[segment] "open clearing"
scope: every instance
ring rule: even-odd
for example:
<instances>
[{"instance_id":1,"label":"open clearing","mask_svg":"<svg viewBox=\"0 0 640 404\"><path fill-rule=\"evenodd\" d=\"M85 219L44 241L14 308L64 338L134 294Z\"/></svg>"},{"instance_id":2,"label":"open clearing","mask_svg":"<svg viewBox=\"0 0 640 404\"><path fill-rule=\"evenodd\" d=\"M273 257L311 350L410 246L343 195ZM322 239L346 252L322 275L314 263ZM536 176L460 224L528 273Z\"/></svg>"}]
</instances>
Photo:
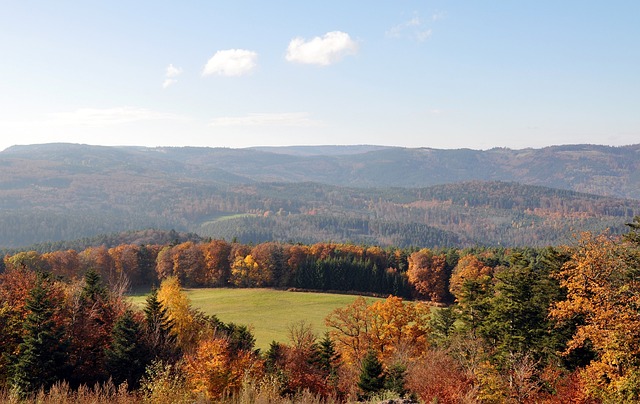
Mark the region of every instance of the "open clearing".
<instances>
[{"instance_id":1,"label":"open clearing","mask_svg":"<svg viewBox=\"0 0 640 404\"><path fill-rule=\"evenodd\" d=\"M263 350L267 350L271 341L288 342L288 331L291 325L303 320L312 325L319 337L326 330L324 319L332 310L352 303L358 296L308 292L295 292L266 289L197 288L185 290L193 306L208 314L214 314L224 322L231 322L251 326L256 339L256 347ZM131 298L140 308L144 305L145 295L136 295ZM365 297L370 302L374 302L377 298Z\"/></svg>"}]
</instances>

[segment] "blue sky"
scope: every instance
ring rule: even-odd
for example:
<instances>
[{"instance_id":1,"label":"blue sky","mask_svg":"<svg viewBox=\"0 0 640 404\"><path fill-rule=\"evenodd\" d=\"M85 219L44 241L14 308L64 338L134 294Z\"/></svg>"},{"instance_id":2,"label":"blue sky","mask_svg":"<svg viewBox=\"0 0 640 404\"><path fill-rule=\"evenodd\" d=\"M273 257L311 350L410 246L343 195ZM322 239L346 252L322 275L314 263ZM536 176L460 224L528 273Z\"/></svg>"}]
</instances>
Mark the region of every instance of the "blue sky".
<instances>
[{"instance_id":1,"label":"blue sky","mask_svg":"<svg viewBox=\"0 0 640 404\"><path fill-rule=\"evenodd\" d=\"M113 145L241 147L268 145L364 144L443 148L540 147L557 144L589 143L615 145L640 143L640 1L345 1L6 1L0 12L0 150L14 144L62 142Z\"/></svg>"}]
</instances>

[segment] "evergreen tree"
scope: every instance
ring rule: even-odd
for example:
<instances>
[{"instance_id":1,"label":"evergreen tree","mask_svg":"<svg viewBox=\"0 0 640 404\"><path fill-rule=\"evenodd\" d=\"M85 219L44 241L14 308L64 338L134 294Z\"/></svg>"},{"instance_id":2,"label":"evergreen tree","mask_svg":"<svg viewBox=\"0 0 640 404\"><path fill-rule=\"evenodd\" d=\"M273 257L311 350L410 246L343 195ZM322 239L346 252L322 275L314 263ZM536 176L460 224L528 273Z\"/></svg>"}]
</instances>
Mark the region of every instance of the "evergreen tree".
<instances>
[{"instance_id":1,"label":"evergreen tree","mask_svg":"<svg viewBox=\"0 0 640 404\"><path fill-rule=\"evenodd\" d=\"M30 292L25 306L28 311L23 327L24 335L23 340L19 347L13 371L12 385L22 394L28 394L43 388L47 389L56 382L63 379L66 375L67 365L67 358L66 345L63 340L63 330L54 323L55 305L49 294L51 287L50 282L41 275L39 275L36 285Z\"/></svg>"},{"instance_id":2,"label":"evergreen tree","mask_svg":"<svg viewBox=\"0 0 640 404\"><path fill-rule=\"evenodd\" d=\"M361 366L361 372L357 386L363 391L362 398L367 399L372 395L382 390L385 386L385 374L383 370L382 364L377 357L375 351L369 350L362 361Z\"/></svg>"},{"instance_id":3,"label":"evergreen tree","mask_svg":"<svg viewBox=\"0 0 640 404\"><path fill-rule=\"evenodd\" d=\"M269 349L266 351L264 356L265 360L265 368L266 372L270 374L274 374L278 370L279 364L282 361L284 357L283 349L282 345L274 340L270 344Z\"/></svg>"},{"instance_id":4,"label":"evergreen tree","mask_svg":"<svg viewBox=\"0 0 640 404\"><path fill-rule=\"evenodd\" d=\"M386 376L384 386L385 389L398 394L398 396L403 397L409 392L405 387L406 366L400 363L396 363L389 367Z\"/></svg>"},{"instance_id":5,"label":"evergreen tree","mask_svg":"<svg viewBox=\"0 0 640 404\"><path fill-rule=\"evenodd\" d=\"M142 341L141 327L135 319L131 310L127 310L115 323L111 334L112 340L110 347L105 351L106 361L106 368L116 385L126 382L129 389L134 389L138 387L140 380L144 373L148 360L148 354Z\"/></svg>"},{"instance_id":6,"label":"evergreen tree","mask_svg":"<svg viewBox=\"0 0 640 404\"><path fill-rule=\"evenodd\" d=\"M334 386L337 385L338 379L338 371L340 356L338 352L336 351L334 343L327 331L319 342L315 350L316 363L319 368L327 374L327 378L330 384Z\"/></svg>"},{"instance_id":7,"label":"evergreen tree","mask_svg":"<svg viewBox=\"0 0 640 404\"><path fill-rule=\"evenodd\" d=\"M318 344L318 350L317 360L319 365L321 369L328 370L335 366L336 363L339 359L339 353L336 352L334 343L330 336L326 331L323 337Z\"/></svg>"},{"instance_id":8,"label":"evergreen tree","mask_svg":"<svg viewBox=\"0 0 640 404\"><path fill-rule=\"evenodd\" d=\"M111 330L116 316L109 300L109 291L103 284L100 275L93 269L89 269L84 275L84 284L79 297L78 304L73 306L72 322L69 327L70 344L69 351L72 371L69 382L73 388L83 385L92 386L97 383L106 381L104 348L109 344Z\"/></svg>"},{"instance_id":9,"label":"evergreen tree","mask_svg":"<svg viewBox=\"0 0 640 404\"><path fill-rule=\"evenodd\" d=\"M627 240L640 246L640 216L635 216L632 222L625 224L630 228L629 232L623 237Z\"/></svg>"},{"instance_id":10,"label":"evergreen tree","mask_svg":"<svg viewBox=\"0 0 640 404\"><path fill-rule=\"evenodd\" d=\"M158 358L162 360L172 361L175 357L176 351L176 338L173 332L173 323L169 318L167 310L158 299L158 293L157 289L153 289L151 293L147 298L144 310L145 316L145 327L147 344L147 348Z\"/></svg>"},{"instance_id":11,"label":"evergreen tree","mask_svg":"<svg viewBox=\"0 0 640 404\"><path fill-rule=\"evenodd\" d=\"M106 301L108 297L108 292L107 288L103 284L100 275L92 267L86 271L84 279L85 283L83 288L81 298L86 302L94 303L100 301Z\"/></svg>"}]
</instances>

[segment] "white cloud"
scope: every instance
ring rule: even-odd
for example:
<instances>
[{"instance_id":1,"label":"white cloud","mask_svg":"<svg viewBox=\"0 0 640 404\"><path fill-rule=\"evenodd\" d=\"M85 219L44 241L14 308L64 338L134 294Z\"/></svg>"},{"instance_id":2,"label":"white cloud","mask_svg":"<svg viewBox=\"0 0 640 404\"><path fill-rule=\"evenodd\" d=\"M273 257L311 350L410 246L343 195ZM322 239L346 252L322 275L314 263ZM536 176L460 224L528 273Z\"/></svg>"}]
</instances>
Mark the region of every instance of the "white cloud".
<instances>
[{"instance_id":1,"label":"white cloud","mask_svg":"<svg viewBox=\"0 0 640 404\"><path fill-rule=\"evenodd\" d=\"M446 17L446 13L444 12L438 12L432 15L432 20L435 21L444 19Z\"/></svg>"},{"instance_id":2,"label":"white cloud","mask_svg":"<svg viewBox=\"0 0 640 404\"><path fill-rule=\"evenodd\" d=\"M71 112L66 112L52 113L48 114L48 119L47 124L51 125L70 126L102 126L124 124L140 121L163 120L182 120L185 118L178 115L154 111L146 108L130 107L116 107L112 108L81 108Z\"/></svg>"},{"instance_id":3,"label":"white cloud","mask_svg":"<svg viewBox=\"0 0 640 404\"><path fill-rule=\"evenodd\" d=\"M393 27L386 32L386 35L390 37L397 38L402 37L404 31L411 27L420 26L421 23L419 18L415 15L413 18L405 22L399 24Z\"/></svg>"},{"instance_id":4,"label":"white cloud","mask_svg":"<svg viewBox=\"0 0 640 404\"><path fill-rule=\"evenodd\" d=\"M327 33L321 37L315 37L307 42L302 38L298 37L291 40L287 49L286 61L308 64L328 65L338 61L348 55L355 54L358 49L358 44L346 33L339 31L333 31Z\"/></svg>"},{"instance_id":5,"label":"white cloud","mask_svg":"<svg viewBox=\"0 0 640 404\"><path fill-rule=\"evenodd\" d=\"M170 64L166 69L165 75L165 79L163 82L162 87L166 89L168 87L176 83L178 81L175 78L182 74L182 68L176 67L172 64Z\"/></svg>"},{"instance_id":6,"label":"white cloud","mask_svg":"<svg viewBox=\"0 0 640 404\"><path fill-rule=\"evenodd\" d=\"M422 42L430 38L432 34L432 30L430 28L426 28L419 16L415 15L414 17L393 27L386 32L386 36L393 38L407 38ZM436 19L435 14L432 19Z\"/></svg>"},{"instance_id":7,"label":"white cloud","mask_svg":"<svg viewBox=\"0 0 640 404\"><path fill-rule=\"evenodd\" d=\"M230 49L218 51L209 59L202 72L203 76L213 75L230 76L241 76L249 73L254 70L257 65L257 53L252 51L241 49Z\"/></svg>"},{"instance_id":8,"label":"white cloud","mask_svg":"<svg viewBox=\"0 0 640 404\"><path fill-rule=\"evenodd\" d=\"M180 75L182 72L183 71L182 68L176 67L172 65L174 64L171 64L167 67L165 77L170 78L176 77Z\"/></svg>"},{"instance_id":9,"label":"white cloud","mask_svg":"<svg viewBox=\"0 0 640 404\"><path fill-rule=\"evenodd\" d=\"M299 113L251 113L245 116L233 117L223 117L215 118L210 124L210 126L221 127L254 126L291 126L300 127L317 126L317 122L309 118L309 114L305 112Z\"/></svg>"},{"instance_id":10,"label":"white cloud","mask_svg":"<svg viewBox=\"0 0 640 404\"><path fill-rule=\"evenodd\" d=\"M165 88L165 89L174 84L178 81L174 79L170 79L168 78L163 81L162 87Z\"/></svg>"},{"instance_id":11,"label":"white cloud","mask_svg":"<svg viewBox=\"0 0 640 404\"><path fill-rule=\"evenodd\" d=\"M430 38L432 34L432 30L431 29L427 29L427 30L415 32L415 38L420 42L422 42Z\"/></svg>"}]
</instances>

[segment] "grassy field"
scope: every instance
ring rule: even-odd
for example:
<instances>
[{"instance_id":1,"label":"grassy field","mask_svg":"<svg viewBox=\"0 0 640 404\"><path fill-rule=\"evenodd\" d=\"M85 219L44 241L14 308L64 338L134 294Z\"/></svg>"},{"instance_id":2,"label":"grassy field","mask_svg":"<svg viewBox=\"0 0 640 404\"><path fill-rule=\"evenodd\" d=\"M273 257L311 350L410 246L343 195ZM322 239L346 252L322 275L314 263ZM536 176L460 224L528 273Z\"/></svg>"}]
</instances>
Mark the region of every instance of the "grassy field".
<instances>
[{"instance_id":1,"label":"grassy field","mask_svg":"<svg viewBox=\"0 0 640 404\"><path fill-rule=\"evenodd\" d=\"M267 349L271 341L288 342L288 330L291 325L302 320L312 325L315 331L320 335L325 331L324 318L335 308L342 307L352 303L357 296L347 295L282 291L267 289L247 289L204 288L200 289L187 289L186 293L191 300L193 306L208 314L214 314L224 322L232 322L251 326L256 338L256 347L263 350ZM141 307L144 303L145 295L134 295L131 300ZM377 299L366 297L371 302Z\"/></svg>"}]
</instances>

